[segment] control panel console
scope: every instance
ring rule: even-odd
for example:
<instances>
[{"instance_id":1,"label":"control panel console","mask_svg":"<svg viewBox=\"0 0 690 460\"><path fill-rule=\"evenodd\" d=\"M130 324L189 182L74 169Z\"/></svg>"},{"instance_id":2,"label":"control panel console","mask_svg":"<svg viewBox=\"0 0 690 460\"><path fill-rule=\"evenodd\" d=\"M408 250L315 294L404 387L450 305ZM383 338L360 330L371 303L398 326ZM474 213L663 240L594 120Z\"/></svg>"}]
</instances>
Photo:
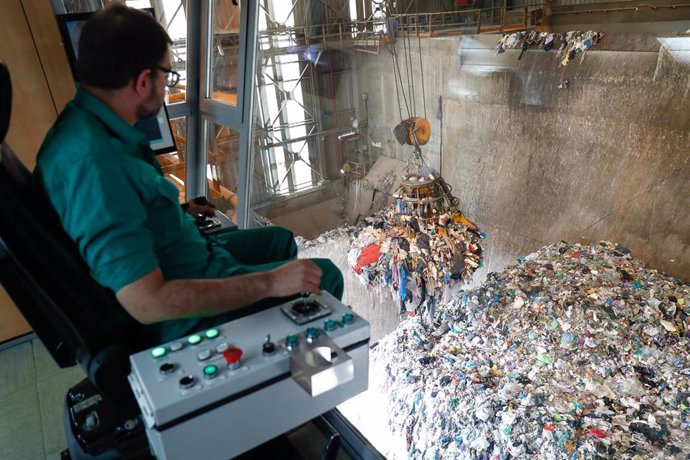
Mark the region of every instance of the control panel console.
<instances>
[{"instance_id":1,"label":"control panel console","mask_svg":"<svg viewBox=\"0 0 690 460\"><path fill-rule=\"evenodd\" d=\"M229 458L250 449L327 411L367 388L369 323L324 291L320 296L310 295L130 356L132 371L128 379L144 416L150 445L158 458ZM191 449L192 440L206 439L203 451Z\"/></svg>"}]
</instances>

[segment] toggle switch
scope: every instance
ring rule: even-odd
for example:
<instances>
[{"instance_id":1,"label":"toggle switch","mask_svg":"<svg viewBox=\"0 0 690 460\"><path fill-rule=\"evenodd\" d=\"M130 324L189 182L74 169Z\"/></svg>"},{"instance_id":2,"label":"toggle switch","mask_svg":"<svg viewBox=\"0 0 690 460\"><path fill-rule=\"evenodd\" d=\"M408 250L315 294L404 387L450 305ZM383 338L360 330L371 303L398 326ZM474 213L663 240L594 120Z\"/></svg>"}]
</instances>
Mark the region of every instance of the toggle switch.
<instances>
[{"instance_id":1,"label":"toggle switch","mask_svg":"<svg viewBox=\"0 0 690 460\"><path fill-rule=\"evenodd\" d=\"M266 340L263 344L262 349L262 353L266 356L271 356L275 354L276 350L275 344L271 341L271 337L270 334L266 336Z\"/></svg>"}]
</instances>

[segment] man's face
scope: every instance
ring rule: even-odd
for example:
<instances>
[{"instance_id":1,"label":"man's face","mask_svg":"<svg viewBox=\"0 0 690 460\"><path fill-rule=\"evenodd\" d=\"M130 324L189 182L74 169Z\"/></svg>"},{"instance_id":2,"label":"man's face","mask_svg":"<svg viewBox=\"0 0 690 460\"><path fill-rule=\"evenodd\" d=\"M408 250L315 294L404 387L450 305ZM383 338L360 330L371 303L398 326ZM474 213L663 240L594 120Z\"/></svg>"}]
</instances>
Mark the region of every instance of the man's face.
<instances>
[{"instance_id":1,"label":"man's face","mask_svg":"<svg viewBox=\"0 0 690 460\"><path fill-rule=\"evenodd\" d=\"M166 84L166 73L158 68L156 71L152 71L150 77L151 83L149 97L139 106L138 115L141 120L156 115L159 111L164 101ZM171 69L171 62L170 53L169 50L159 64L159 66L167 69Z\"/></svg>"}]
</instances>

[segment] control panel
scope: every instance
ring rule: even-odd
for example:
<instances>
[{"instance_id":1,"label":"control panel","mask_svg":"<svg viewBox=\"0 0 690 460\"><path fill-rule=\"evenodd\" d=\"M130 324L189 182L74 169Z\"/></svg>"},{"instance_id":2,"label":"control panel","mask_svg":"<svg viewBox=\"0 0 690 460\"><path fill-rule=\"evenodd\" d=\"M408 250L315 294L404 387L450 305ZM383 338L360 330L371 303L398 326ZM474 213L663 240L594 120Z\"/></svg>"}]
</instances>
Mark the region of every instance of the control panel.
<instances>
[{"instance_id":1,"label":"control panel","mask_svg":"<svg viewBox=\"0 0 690 460\"><path fill-rule=\"evenodd\" d=\"M129 380L144 417L150 442L155 454L161 458L190 458L183 455L195 455L179 441L180 436L196 436L210 428L211 420L221 420L225 427L234 426L235 442L218 437L204 454L204 458L227 458L236 455L303 423L366 389L368 378L369 323L325 291L321 296L310 295L188 336L130 356L132 368ZM237 435L251 426L251 420L256 420L258 434ZM289 414L273 414L274 410L282 406L293 407ZM261 421L257 416L262 413L266 416Z\"/></svg>"}]
</instances>

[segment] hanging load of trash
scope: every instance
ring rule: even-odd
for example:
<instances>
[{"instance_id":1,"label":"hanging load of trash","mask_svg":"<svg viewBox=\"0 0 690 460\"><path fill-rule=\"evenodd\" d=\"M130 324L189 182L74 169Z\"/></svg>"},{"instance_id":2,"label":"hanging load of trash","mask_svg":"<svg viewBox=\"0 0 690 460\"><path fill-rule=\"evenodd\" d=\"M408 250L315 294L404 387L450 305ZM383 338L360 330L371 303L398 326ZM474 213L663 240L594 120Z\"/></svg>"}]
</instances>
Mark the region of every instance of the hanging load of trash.
<instances>
[{"instance_id":1,"label":"hanging load of trash","mask_svg":"<svg viewBox=\"0 0 690 460\"><path fill-rule=\"evenodd\" d=\"M593 46L596 46L604 35L603 32L589 31L572 31L565 33L560 33L538 32L534 31L528 32L519 32L503 35L496 47L498 54L502 53L507 49L514 49L521 48L521 53L518 58L520 60L528 49L539 49L544 51L557 50L557 57L562 57L568 61L564 60L558 61L564 66L578 54L583 53Z\"/></svg>"},{"instance_id":2,"label":"hanging load of trash","mask_svg":"<svg viewBox=\"0 0 690 460\"><path fill-rule=\"evenodd\" d=\"M604 32L591 31L571 31L566 33L530 32L519 32L503 35L496 47L497 53L503 53L507 49L521 49L518 60L522 59L527 50L532 49L547 51L556 50L556 57L558 61L558 67L562 69L558 89L568 88L569 82L565 77L566 70L571 62L580 54L580 63L584 59L586 51L597 45L603 37Z\"/></svg>"},{"instance_id":3,"label":"hanging load of trash","mask_svg":"<svg viewBox=\"0 0 690 460\"><path fill-rule=\"evenodd\" d=\"M453 196L451 187L433 170L421 162L409 170L398 191L393 196L396 202L386 209L364 220L364 226L356 227L348 255L348 261L362 283L369 286L378 285L388 286L399 301L400 311L419 311L422 306L432 315L437 301L450 298L451 288L469 280L476 269L480 266L482 250L481 240L484 236L476 225L458 209L458 199Z\"/></svg>"},{"instance_id":4,"label":"hanging load of trash","mask_svg":"<svg viewBox=\"0 0 690 460\"><path fill-rule=\"evenodd\" d=\"M348 262L363 284L388 286L399 303L401 313L427 311L427 317L433 315L438 300L449 299L453 288L457 288L470 278L481 263L482 247L480 242L484 237L477 226L460 211L458 199L452 195L452 189L435 169L430 167L422 154L420 147L428 143L431 136L431 125L427 117L421 49L418 35L420 76L424 117L416 116L417 110L412 67L413 55L410 40L402 40L405 69L402 73L395 46L390 48L393 65L399 111L401 122L393 128L393 135L400 144L412 146L414 150L407 166L401 186L393 195L394 203L387 208L369 217L354 231L348 256ZM403 116L403 103L406 112Z\"/></svg>"},{"instance_id":5,"label":"hanging load of trash","mask_svg":"<svg viewBox=\"0 0 690 460\"><path fill-rule=\"evenodd\" d=\"M393 439L405 440L391 452L382 452L389 458L509 459L514 458L565 459L635 459L690 458L690 285L653 270L631 257L627 248L608 242L572 245L562 241L519 259L519 264L491 274L481 286L454 296L447 304L439 305L433 323L426 323L418 317L409 318L372 350L372 386L389 397L387 416ZM359 427L364 434L381 430L381 425Z\"/></svg>"}]
</instances>

